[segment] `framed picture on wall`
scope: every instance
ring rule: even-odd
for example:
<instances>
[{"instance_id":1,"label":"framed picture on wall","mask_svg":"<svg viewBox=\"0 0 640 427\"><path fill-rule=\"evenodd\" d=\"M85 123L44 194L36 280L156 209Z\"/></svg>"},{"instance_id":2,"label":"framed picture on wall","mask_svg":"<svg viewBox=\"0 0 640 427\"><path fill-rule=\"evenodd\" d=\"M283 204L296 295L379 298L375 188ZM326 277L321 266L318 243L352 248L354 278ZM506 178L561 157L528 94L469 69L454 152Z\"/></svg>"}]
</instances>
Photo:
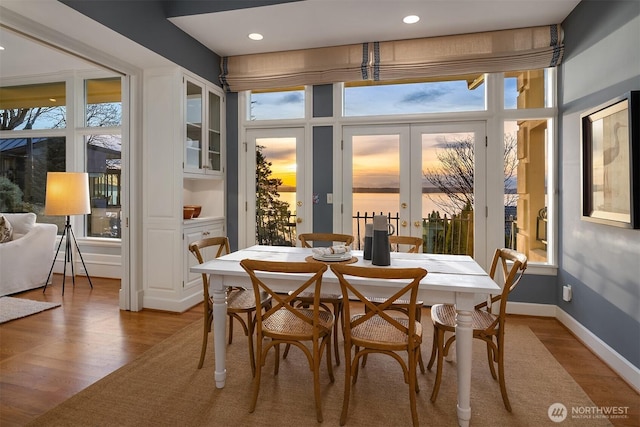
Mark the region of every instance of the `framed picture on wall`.
<instances>
[{"instance_id":1,"label":"framed picture on wall","mask_svg":"<svg viewBox=\"0 0 640 427\"><path fill-rule=\"evenodd\" d=\"M603 105L581 114L581 128L582 148L581 157L582 179L582 219L589 221L626 228L640 228L640 145L639 141L640 123L640 91L632 91Z\"/></svg>"}]
</instances>

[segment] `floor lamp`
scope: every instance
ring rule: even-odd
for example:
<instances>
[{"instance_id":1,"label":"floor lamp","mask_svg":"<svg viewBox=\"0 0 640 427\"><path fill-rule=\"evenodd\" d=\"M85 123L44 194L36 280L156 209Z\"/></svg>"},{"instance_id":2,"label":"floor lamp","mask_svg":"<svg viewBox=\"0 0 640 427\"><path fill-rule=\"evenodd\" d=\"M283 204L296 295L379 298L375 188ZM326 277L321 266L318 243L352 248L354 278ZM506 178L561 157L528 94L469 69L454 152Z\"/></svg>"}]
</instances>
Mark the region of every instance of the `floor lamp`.
<instances>
[{"instance_id":1,"label":"floor lamp","mask_svg":"<svg viewBox=\"0 0 640 427\"><path fill-rule=\"evenodd\" d=\"M71 270L73 285L75 287L75 273L74 269L72 239L79 255L91 288L93 288L85 263L71 226L70 215L82 215L91 213L89 195L88 174L73 172L47 172L45 215L60 216L66 216L65 226L48 276L43 291L45 291L52 273L63 239L65 240L65 255L62 292L64 296L67 263L71 263Z\"/></svg>"}]
</instances>

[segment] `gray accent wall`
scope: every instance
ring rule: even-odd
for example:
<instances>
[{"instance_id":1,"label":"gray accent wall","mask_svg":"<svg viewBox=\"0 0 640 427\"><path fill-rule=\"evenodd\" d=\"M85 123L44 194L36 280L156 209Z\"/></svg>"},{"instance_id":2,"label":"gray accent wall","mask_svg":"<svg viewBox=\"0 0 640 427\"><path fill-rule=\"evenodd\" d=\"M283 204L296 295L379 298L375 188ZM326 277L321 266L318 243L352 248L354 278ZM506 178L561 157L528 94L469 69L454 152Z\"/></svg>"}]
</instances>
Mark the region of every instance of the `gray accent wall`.
<instances>
[{"instance_id":1,"label":"gray accent wall","mask_svg":"<svg viewBox=\"0 0 640 427\"><path fill-rule=\"evenodd\" d=\"M172 61L186 69L219 86L220 62L220 56L210 50L168 20L165 8L165 2L157 0L131 1L119 1L58 0L62 3L70 7L164 57Z\"/></svg>"},{"instance_id":2,"label":"gray accent wall","mask_svg":"<svg viewBox=\"0 0 640 427\"><path fill-rule=\"evenodd\" d=\"M333 85L329 84L327 85L319 85L313 86L313 118L326 117L333 117Z\"/></svg>"},{"instance_id":3,"label":"gray accent wall","mask_svg":"<svg viewBox=\"0 0 640 427\"><path fill-rule=\"evenodd\" d=\"M317 126L313 128L313 201L313 232L325 232L329 233L333 232L333 204L327 204L327 194L333 192L333 126Z\"/></svg>"},{"instance_id":4,"label":"gray accent wall","mask_svg":"<svg viewBox=\"0 0 640 427\"><path fill-rule=\"evenodd\" d=\"M227 235L229 239L230 248L234 251L238 249L238 235L239 229L238 218L239 188L238 190L239 150L240 145L238 134L239 125L238 118L238 93L227 93L226 98L226 134L227 138L226 153L226 175L227 197L226 203Z\"/></svg>"},{"instance_id":5,"label":"gray accent wall","mask_svg":"<svg viewBox=\"0 0 640 427\"><path fill-rule=\"evenodd\" d=\"M560 187L559 192L560 214L559 269L556 293L557 305L635 366L640 367L640 231L581 221L580 114L632 90L640 90L640 1L582 1L562 24L565 34L565 57L559 73L559 93ZM573 297L571 302L562 301L562 287L565 283L572 285Z\"/></svg>"}]
</instances>

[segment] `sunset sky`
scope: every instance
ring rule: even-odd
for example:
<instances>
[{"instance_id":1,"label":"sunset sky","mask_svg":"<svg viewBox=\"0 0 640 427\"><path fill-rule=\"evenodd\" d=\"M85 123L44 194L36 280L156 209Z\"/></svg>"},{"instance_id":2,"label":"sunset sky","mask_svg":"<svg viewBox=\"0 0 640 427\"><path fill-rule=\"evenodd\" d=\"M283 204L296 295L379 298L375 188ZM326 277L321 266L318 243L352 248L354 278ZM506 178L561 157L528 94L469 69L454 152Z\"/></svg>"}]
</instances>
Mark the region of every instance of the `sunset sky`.
<instances>
[{"instance_id":1,"label":"sunset sky","mask_svg":"<svg viewBox=\"0 0 640 427\"><path fill-rule=\"evenodd\" d=\"M349 88L345 89L345 116L362 116L374 114L407 114L419 112L424 113L438 111L476 111L484 108L484 85L474 90L468 90L465 82L428 83L388 86L370 86ZM393 135L357 136L353 144L353 186L358 187L390 187L399 185L399 164L398 137ZM253 94L250 114L251 120L304 117L304 91L294 91L257 94ZM266 138L257 140L257 144L265 146L263 153L272 164L271 168L274 175L283 180L283 186L295 186L296 167L294 138ZM437 166L436 150L443 147L445 142L464 138L465 135L423 134L422 149L422 159L423 169ZM515 79L505 79L505 105L509 108L515 108Z\"/></svg>"}]
</instances>

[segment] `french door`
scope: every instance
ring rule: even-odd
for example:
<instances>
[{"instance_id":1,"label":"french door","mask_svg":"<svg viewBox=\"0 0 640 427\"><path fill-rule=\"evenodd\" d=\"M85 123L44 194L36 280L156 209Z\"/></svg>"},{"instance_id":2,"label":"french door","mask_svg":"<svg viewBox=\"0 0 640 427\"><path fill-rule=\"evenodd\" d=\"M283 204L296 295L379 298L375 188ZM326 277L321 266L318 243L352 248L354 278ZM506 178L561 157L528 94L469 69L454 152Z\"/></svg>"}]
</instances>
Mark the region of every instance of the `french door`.
<instances>
[{"instance_id":1,"label":"french door","mask_svg":"<svg viewBox=\"0 0 640 427\"><path fill-rule=\"evenodd\" d=\"M486 167L485 122L464 122L459 123L390 125L372 126L344 126L343 131L343 232L351 233L361 241L364 237L364 217L382 213L391 217L397 234L424 238L424 252L441 253L460 253L473 255L478 259L485 259L486 221L484 210L486 203Z\"/></svg>"},{"instance_id":2,"label":"french door","mask_svg":"<svg viewBox=\"0 0 640 427\"><path fill-rule=\"evenodd\" d=\"M311 225L306 219L311 217L311 203L307 203L306 195L308 191L306 187L311 184L304 171L311 170L311 166L303 167L312 161L306 158L305 141L305 128L279 128L277 129L249 129L246 134L245 163L247 180L245 184L246 191L244 241L246 246L257 244L280 246L296 246L298 233L307 232L307 227Z\"/></svg>"}]
</instances>

